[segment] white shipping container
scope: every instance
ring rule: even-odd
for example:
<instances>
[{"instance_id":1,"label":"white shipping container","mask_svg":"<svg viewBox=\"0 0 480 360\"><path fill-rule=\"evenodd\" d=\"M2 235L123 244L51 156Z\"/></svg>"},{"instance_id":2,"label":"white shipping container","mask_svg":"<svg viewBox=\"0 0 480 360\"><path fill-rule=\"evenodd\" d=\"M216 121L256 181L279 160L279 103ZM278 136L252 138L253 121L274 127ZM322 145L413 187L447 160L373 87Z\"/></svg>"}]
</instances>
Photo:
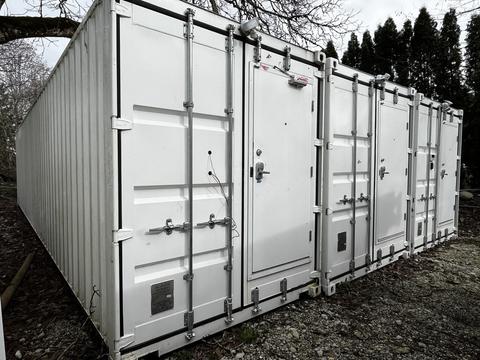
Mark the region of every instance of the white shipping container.
<instances>
[{"instance_id":1,"label":"white shipping container","mask_svg":"<svg viewBox=\"0 0 480 360\"><path fill-rule=\"evenodd\" d=\"M301 292L333 294L337 283L356 277L453 236L457 229L454 205L458 198L460 152L455 136L461 129L461 113L443 104L432 104L414 91L341 65L319 52L309 51L247 28L183 2L160 0L96 1L56 66L43 91L17 133L18 203L116 358L134 358L156 351L162 354L297 299ZM431 194L433 199L419 201L417 194Z\"/></svg>"},{"instance_id":2,"label":"white shipping container","mask_svg":"<svg viewBox=\"0 0 480 360\"><path fill-rule=\"evenodd\" d=\"M325 69L323 135L322 140L325 145L323 164L323 227L320 241L322 249L322 289L325 294L333 294L338 283L360 276L393 262L402 256L406 257L456 236L460 164L462 111L451 109L448 103L440 104L426 98L412 88L406 88L387 81L385 76L373 76L339 64L336 59L327 59Z\"/></svg>"}]
</instances>

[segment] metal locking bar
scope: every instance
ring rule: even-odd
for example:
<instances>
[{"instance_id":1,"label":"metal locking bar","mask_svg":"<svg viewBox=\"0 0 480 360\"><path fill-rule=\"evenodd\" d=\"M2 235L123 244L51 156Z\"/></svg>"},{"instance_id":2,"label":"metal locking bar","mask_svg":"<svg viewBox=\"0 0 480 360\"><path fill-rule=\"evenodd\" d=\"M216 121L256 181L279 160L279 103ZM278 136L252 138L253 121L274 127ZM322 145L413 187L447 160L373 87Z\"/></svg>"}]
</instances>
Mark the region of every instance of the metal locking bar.
<instances>
[{"instance_id":1,"label":"metal locking bar","mask_svg":"<svg viewBox=\"0 0 480 360\"><path fill-rule=\"evenodd\" d=\"M383 257L382 253L382 249L378 249L377 252L377 267L382 264L382 257Z\"/></svg>"},{"instance_id":2,"label":"metal locking bar","mask_svg":"<svg viewBox=\"0 0 480 360\"><path fill-rule=\"evenodd\" d=\"M437 112L437 116L436 123L437 121L436 132L436 146L437 152L436 150L435 177L435 187L434 191L435 195L435 200L438 199L439 178L440 176L439 169L441 153L441 139L442 127L443 107L439 105ZM434 215L432 223L432 231L435 235L437 231L438 205L440 203L436 200L434 208Z\"/></svg>"},{"instance_id":3,"label":"metal locking bar","mask_svg":"<svg viewBox=\"0 0 480 360\"><path fill-rule=\"evenodd\" d=\"M352 93L353 91L353 120L352 129L351 133L353 137L352 162L352 166L353 178L351 194L352 194L352 220L350 221L352 226L351 247L351 252L350 271L353 277L355 270L355 263L356 257L355 253L356 241L356 209L357 167L357 138L358 116L358 72L353 75Z\"/></svg>"},{"instance_id":4,"label":"metal locking bar","mask_svg":"<svg viewBox=\"0 0 480 360\"><path fill-rule=\"evenodd\" d=\"M226 226L227 252L227 263L224 268L227 272L227 296L225 300L225 322L228 324L233 322L232 311L233 281L232 277L233 261L232 212L233 213L232 207L233 181L232 169L233 165L233 130L234 122L233 111L234 113L233 104L234 50L234 32L235 26L231 24L227 26L228 35L226 41L227 68L226 101L226 107L225 111L227 118L228 125L227 140L227 158L228 160L226 172L226 179L228 188L226 210L226 217L223 221ZM218 224L220 220L216 220Z\"/></svg>"},{"instance_id":5,"label":"metal locking bar","mask_svg":"<svg viewBox=\"0 0 480 360\"><path fill-rule=\"evenodd\" d=\"M261 311L261 307L259 305L259 291L258 286L251 291L251 299L254 306L253 307L252 312L253 314L257 314Z\"/></svg>"},{"instance_id":6,"label":"metal locking bar","mask_svg":"<svg viewBox=\"0 0 480 360\"><path fill-rule=\"evenodd\" d=\"M459 214L459 203L460 199L459 196L460 192L461 170L461 157L462 149L463 127L463 110L459 114L460 118L458 122L457 153L457 170L456 187L455 208L454 225L457 232L458 232Z\"/></svg>"},{"instance_id":7,"label":"metal locking bar","mask_svg":"<svg viewBox=\"0 0 480 360\"><path fill-rule=\"evenodd\" d=\"M427 182L426 191L427 196L425 198L426 203L425 208L425 215L426 213L424 224L425 222L423 239L424 241L424 246L426 246L428 242L428 222L430 207L430 200L433 199L433 195L430 192L430 181L431 175L430 177L431 167L430 165L431 161L431 147L432 135L431 133L432 129L433 107L433 103L430 103L428 115L428 121L427 128L428 134L427 143L428 149L426 165L426 178Z\"/></svg>"},{"instance_id":8,"label":"metal locking bar","mask_svg":"<svg viewBox=\"0 0 480 360\"><path fill-rule=\"evenodd\" d=\"M205 222L197 223L196 227L207 227L207 226L211 229L212 229L216 226L214 225L227 225L230 221L227 217L222 219L216 219L214 214L213 213L209 215L209 220Z\"/></svg>"},{"instance_id":9,"label":"metal locking bar","mask_svg":"<svg viewBox=\"0 0 480 360\"><path fill-rule=\"evenodd\" d=\"M287 279L285 278L280 281L280 291L282 295L281 296L281 302L285 302L287 299Z\"/></svg>"},{"instance_id":10,"label":"metal locking bar","mask_svg":"<svg viewBox=\"0 0 480 360\"><path fill-rule=\"evenodd\" d=\"M370 79L368 92L369 100L369 107L368 134L369 141L368 158L368 176L369 180L367 198L370 200L374 191L373 189L374 183L372 180L374 176L373 171L373 162L374 154L373 149L374 143L374 139L373 135L375 123L374 121L375 113L375 93L374 89L375 81ZM373 222L371 219L371 215L373 212L373 207L374 205L372 201L369 201L368 212L366 218L367 222L367 233L368 251L366 257L367 269L370 269L370 264L374 255L374 248L373 233Z\"/></svg>"},{"instance_id":11,"label":"metal locking bar","mask_svg":"<svg viewBox=\"0 0 480 360\"><path fill-rule=\"evenodd\" d=\"M186 46L186 68L187 72L186 77L186 99L183 105L186 109L188 121L187 140L187 179L186 184L188 188L188 222L193 224L193 105L193 36L193 18L195 13L193 9L188 8L185 13L186 17L185 32L185 37L187 41ZM184 275L184 279L188 284L188 300L187 311L185 314L185 325L187 329L185 336L188 341L195 337L195 332L193 331L194 323L193 298L193 227L189 227L188 240L188 272Z\"/></svg>"},{"instance_id":12,"label":"metal locking bar","mask_svg":"<svg viewBox=\"0 0 480 360\"><path fill-rule=\"evenodd\" d=\"M163 232L164 232L168 235L171 235L174 230L185 231L189 230L189 224L188 222L184 222L183 224L174 225L172 219L170 219L170 218L166 220L166 225L162 227L153 228L148 230L147 235L152 235L159 234Z\"/></svg>"},{"instance_id":13,"label":"metal locking bar","mask_svg":"<svg viewBox=\"0 0 480 360\"><path fill-rule=\"evenodd\" d=\"M393 93L393 102L394 104L398 104L399 97L398 92L399 94L399 89L396 87L395 86Z\"/></svg>"},{"instance_id":14,"label":"metal locking bar","mask_svg":"<svg viewBox=\"0 0 480 360\"><path fill-rule=\"evenodd\" d=\"M291 54L291 48L290 46L286 46L284 50L285 51L285 55L284 60L283 67L285 71L289 71L291 67L291 57L290 52Z\"/></svg>"},{"instance_id":15,"label":"metal locking bar","mask_svg":"<svg viewBox=\"0 0 480 360\"><path fill-rule=\"evenodd\" d=\"M262 37L259 35L256 39L255 43L254 54L254 61L256 62L260 62L261 60L261 45Z\"/></svg>"}]
</instances>

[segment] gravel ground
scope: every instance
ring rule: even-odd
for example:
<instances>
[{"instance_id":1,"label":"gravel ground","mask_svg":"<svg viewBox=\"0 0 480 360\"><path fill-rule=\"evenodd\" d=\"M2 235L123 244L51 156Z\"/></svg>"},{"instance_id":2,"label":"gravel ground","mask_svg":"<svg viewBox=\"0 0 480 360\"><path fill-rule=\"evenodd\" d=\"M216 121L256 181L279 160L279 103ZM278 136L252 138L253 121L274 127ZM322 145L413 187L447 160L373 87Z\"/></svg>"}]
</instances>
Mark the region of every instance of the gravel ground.
<instances>
[{"instance_id":1,"label":"gravel ground","mask_svg":"<svg viewBox=\"0 0 480 360\"><path fill-rule=\"evenodd\" d=\"M169 360L204 359L419 359L480 359L480 240L479 236L480 196L462 203L460 222L460 239L453 241L421 254L410 260L402 260L350 283L337 287L337 294L331 297L305 298L276 311L262 315L246 324L241 325L166 356ZM7 359L15 359L20 351L23 359L96 359L107 358L101 340L89 322L76 300L15 203L15 187L0 183L0 292L6 287L28 253L35 250L34 261L11 303L4 313Z\"/></svg>"}]
</instances>

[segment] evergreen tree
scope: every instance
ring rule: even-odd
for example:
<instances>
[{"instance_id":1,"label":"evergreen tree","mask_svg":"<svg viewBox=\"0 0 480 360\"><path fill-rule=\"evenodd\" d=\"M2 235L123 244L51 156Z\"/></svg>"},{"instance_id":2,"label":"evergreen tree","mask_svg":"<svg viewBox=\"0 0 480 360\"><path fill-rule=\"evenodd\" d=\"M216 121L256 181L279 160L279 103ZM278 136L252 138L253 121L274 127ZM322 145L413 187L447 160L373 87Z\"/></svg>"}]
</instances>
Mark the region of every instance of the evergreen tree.
<instances>
[{"instance_id":1,"label":"evergreen tree","mask_svg":"<svg viewBox=\"0 0 480 360\"><path fill-rule=\"evenodd\" d=\"M480 186L480 165L478 160L480 157L480 126L480 15L477 14L472 16L467 28L465 60L466 70L466 83L470 90L472 99L468 102L469 106L465 106L465 113L463 127L463 133L462 162L466 163L474 180L468 185L476 187Z\"/></svg>"},{"instance_id":2,"label":"evergreen tree","mask_svg":"<svg viewBox=\"0 0 480 360\"><path fill-rule=\"evenodd\" d=\"M471 90L476 100L480 100L480 15L477 14L472 16L470 21L467 27L466 46L465 61L466 59L466 83Z\"/></svg>"},{"instance_id":3,"label":"evergreen tree","mask_svg":"<svg viewBox=\"0 0 480 360\"><path fill-rule=\"evenodd\" d=\"M460 28L457 22L456 14L454 9L450 9L450 11L445 14L439 38L439 57L436 65L436 88L437 94L440 100L449 100L453 101L455 107L463 107L463 103L465 98L465 94L462 88L462 73L461 68L462 58L460 46Z\"/></svg>"},{"instance_id":4,"label":"evergreen tree","mask_svg":"<svg viewBox=\"0 0 480 360\"><path fill-rule=\"evenodd\" d=\"M387 73L391 75L391 79L394 80L394 68L396 60L398 35L395 23L392 18L389 17L385 22L383 26L379 25L374 35L375 45L375 67L376 73L381 74Z\"/></svg>"},{"instance_id":5,"label":"evergreen tree","mask_svg":"<svg viewBox=\"0 0 480 360\"><path fill-rule=\"evenodd\" d=\"M361 70L373 74L375 71L375 53L374 44L371 36L369 31L365 31L363 35L361 47L360 65L359 68Z\"/></svg>"},{"instance_id":6,"label":"evergreen tree","mask_svg":"<svg viewBox=\"0 0 480 360\"><path fill-rule=\"evenodd\" d=\"M404 23L403 27L398 36L398 49L396 67L395 67L397 79L395 80L400 84L406 86L410 86L410 76L411 66L410 62L411 58L411 42L413 34L412 21L408 20Z\"/></svg>"},{"instance_id":7,"label":"evergreen tree","mask_svg":"<svg viewBox=\"0 0 480 360\"><path fill-rule=\"evenodd\" d=\"M324 52L327 58L330 57L338 59L338 55L336 51L335 47L332 40L328 41L325 50L324 48Z\"/></svg>"},{"instance_id":8,"label":"evergreen tree","mask_svg":"<svg viewBox=\"0 0 480 360\"><path fill-rule=\"evenodd\" d=\"M435 95L435 64L438 59L437 54L439 50L438 41L438 32L436 28L436 23L427 11L424 6L420 11L419 15L415 21L411 45L411 84L416 90L425 94L426 96L431 97Z\"/></svg>"},{"instance_id":9,"label":"evergreen tree","mask_svg":"<svg viewBox=\"0 0 480 360\"><path fill-rule=\"evenodd\" d=\"M344 54L342 58L342 63L349 66L356 68L359 68L360 64L361 51L358 39L355 33L352 33L351 36L350 40L349 40L347 49Z\"/></svg>"}]
</instances>

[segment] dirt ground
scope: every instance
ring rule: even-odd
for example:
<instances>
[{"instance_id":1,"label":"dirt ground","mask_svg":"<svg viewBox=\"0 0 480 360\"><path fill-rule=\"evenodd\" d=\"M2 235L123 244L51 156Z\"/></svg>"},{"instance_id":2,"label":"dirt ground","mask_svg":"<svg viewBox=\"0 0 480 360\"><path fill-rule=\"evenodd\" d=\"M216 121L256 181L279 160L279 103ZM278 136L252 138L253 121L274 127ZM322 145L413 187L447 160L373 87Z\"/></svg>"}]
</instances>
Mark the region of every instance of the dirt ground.
<instances>
[{"instance_id":1,"label":"dirt ground","mask_svg":"<svg viewBox=\"0 0 480 360\"><path fill-rule=\"evenodd\" d=\"M337 288L337 294L329 298L322 296L315 299L306 298L202 341L166 356L169 360L204 359L221 360L232 359L437 359L480 359L480 196L462 203L460 221L460 238L408 260L401 260L367 276ZM4 313L7 359L106 359L106 350L92 325L86 320L86 316L16 204L15 186L0 182L0 293L6 287L29 252L35 251L33 263L9 306Z\"/></svg>"}]
</instances>

